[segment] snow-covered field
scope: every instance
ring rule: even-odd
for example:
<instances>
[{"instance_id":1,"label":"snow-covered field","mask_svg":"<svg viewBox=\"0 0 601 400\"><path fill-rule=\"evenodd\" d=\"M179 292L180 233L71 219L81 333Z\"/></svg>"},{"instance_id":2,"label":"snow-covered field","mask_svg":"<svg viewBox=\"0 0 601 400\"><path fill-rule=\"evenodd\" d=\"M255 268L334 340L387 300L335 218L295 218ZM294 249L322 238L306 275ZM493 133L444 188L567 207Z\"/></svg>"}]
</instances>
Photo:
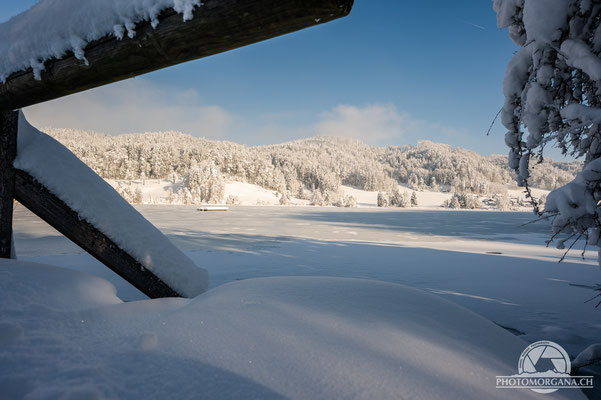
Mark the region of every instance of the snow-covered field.
<instances>
[{"instance_id":1,"label":"snow-covered field","mask_svg":"<svg viewBox=\"0 0 601 400\"><path fill-rule=\"evenodd\" d=\"M127 188L133 192L139 190L142 196L142 204L168 204L170 194L178 191L181 187L181 183L174 183L168 180L147 179L143 180L116 180L106 179L108 183L117 190L121 187ZM279 205L281 194L273 190L269 190L253 184L235 181L225 183L224 199L234 195L238 200L240 205L250 206L263 205ZM443 209L443 203L451 199L453 193L425 190L415 191L418 202L418 209ZM377 207L378 191L367 191L340 184L339 194L343 196L348 195L355 197L358 208L369 207ZM508 198L525 202L526 198L523 190L507 190ZM292 197L291 205L296 206L309 205L310 201ZM548 195L549 191L541 189L532 189L533 194L537 199L542 195ZM402 185L397 186L401 192L414 192L409 187ZM521 207L520 211L530 211L532 207Z\"/></svg>"},{"instance_id":2,"label":"snow-covered field","mask_svg":"<svg viewBox=\"0 0 601 400\"><path fill-rule=\"evenodd\" d=\"M136 207L198 265L209 270L211 290L194 300L166 300L120 303L145 297L19 205L15 212L16 248L20 260L61 266L102 277L117 286L116 296L105 282L86 275L70 275L36 267L23 283L17 268L1 263L1 277L11 279L23 293L16 299L2 298L5 344L0 346L0 359L11 360L0 374L0 392L29 394L27 398L55 398L64 386L72 385L76 399L79 392L105 398L161 398L172 390L179 398L196 398L196 393L208 393L210 398L529 398L534 392L494 389L494 375L516 373L518 356L529 342L550 339L565 347L572 357L599 339L601 317L593 302L584 303L597 294L593 289L601 280L595 253L573 250L562 264L556 262L564 252L543 246L550 228L544 223L520 226L533 218L531 214L512 212L405 210L400 209L309 207L232 207L227 213L201 213L193 206L144 206ZM254 278L294 276L355 278L360 280L287 279L248 280ZM151 385L137 389L140 377L131 370L147 367ZM416 293L405 287L373 282L380 281L422 289ZM479 319L450 303L457 304L485 318ZM435 359L418 361L420 351ZM554 395L577 395L567 389ZM126 383L121 374L134 380Z\"/></svg>"}]
</instances>

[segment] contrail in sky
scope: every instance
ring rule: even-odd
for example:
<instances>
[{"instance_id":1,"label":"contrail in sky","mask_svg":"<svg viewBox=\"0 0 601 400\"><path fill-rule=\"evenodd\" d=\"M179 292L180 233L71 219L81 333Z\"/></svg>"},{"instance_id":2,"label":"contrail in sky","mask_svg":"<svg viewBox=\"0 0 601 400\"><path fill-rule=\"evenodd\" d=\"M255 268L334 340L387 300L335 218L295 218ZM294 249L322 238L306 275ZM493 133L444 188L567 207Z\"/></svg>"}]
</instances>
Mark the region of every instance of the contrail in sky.
<instances>
[{"instance_id":1,"label":"contrail in sky","mask_svg":"<svg viewBox=\"0 0 601 400\"><path fill-rule=\"evenodd\" d=\"M464 23L474 27L477 28L484 30L486 29L485 27L469 22L465 21L461 21Z\"/></svg>"}]
</instances>

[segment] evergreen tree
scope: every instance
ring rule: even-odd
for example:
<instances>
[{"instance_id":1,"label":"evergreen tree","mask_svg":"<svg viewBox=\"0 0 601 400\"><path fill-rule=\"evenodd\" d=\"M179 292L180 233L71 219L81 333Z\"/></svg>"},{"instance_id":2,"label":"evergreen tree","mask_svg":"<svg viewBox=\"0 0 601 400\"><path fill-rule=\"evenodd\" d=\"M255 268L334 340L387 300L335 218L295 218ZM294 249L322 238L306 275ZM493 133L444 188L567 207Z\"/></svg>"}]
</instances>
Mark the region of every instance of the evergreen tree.
<instances>
[{"instance_id":1,"label":"evergreen tree","mask_svg":"<svg viewBox=\"0 0 601 400\"><path fill-rule=\"evenodd\" d=\"M410 201L411 207L417 207L418 205L418 201L417 196L415 191L413 191L411 196Z\"/></svg>"},{"instance_id":2,"label":"evergreen tree","mask_svg":"<svg viewBox=\"0 0 601 400\"><path fill-rule=\"evenodd\" d=\"M323 206L325 205L325 201L323 197L323 196L319 190L315 190L313 193L310 203L311 205L318 206Z\"/></svg>"},{"instance_id":3,"label":"evergreen tree","mask_svg":"<svg viewBox=\"0 0 601 400\"><path fill-rule=\"evenodd\" d=\"M404 191L401 196L400 199L400 205L399 203L398 207L406 208L410 208L412 206L411 201L411 195L406 191Z\"/></svg>"},{"instance_id":4,"label":"evergreen tree","mask_svg":"<svg viewBox=\"0 0 601 400\"><path fill-rule=\"evenodd\" d=\"M283 192L279 201L279 204L282 205L290 205L291 203L291 202L290 198L287 192Z\"/></svg>"},{"instance_id":5,"label":"evergreen tree","mask_svg":"<svg viewBox=\"0 0 601 400\"><path fill-rule=\"evenodd\" d=\"M453 196L450 202L449 207L453 209L457 209L461 208L461 204L458 197L457 196Z\"/></svg>"},{"instance_id":6,"label":"evergreen tree","mask_svg":"<svg viewBox=\"0 0 601 400\"><path fill-rule=\"evenodd\" d=\"M378 192L377 199L377 207L388 207L389 205L389 203L388 194L382 193L383 192Z\"/></svg>"}]
</instances>

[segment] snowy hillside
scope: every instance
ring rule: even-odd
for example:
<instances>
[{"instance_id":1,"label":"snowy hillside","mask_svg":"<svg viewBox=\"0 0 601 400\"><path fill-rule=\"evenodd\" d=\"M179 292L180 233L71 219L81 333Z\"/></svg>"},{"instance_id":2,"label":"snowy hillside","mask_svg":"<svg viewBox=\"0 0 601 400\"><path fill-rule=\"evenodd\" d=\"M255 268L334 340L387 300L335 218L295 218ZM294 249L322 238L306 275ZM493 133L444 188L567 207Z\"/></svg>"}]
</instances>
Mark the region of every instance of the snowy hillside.
<instances>
[{"instance_id":1,"label":"snowy hillside","mask_svg":"<svg viewBox=\"0 0 601 400\"><path fill-rule=\"evenodd\" d=\"M507 168L505 156L482 156L470 151L424 140L415 146L391 147L373 147L355 140L331 137L317 137L278 145L250 147L229 142L212 141L174 132L135 134L113 136L75 130L45 129L49 134L64 144L105 179L109 179L125 198L134 203L161 203L184 204L219 203L255 205L288 204L306 204L355 206L377 205L378 192L394 197L397 189L398 205L403 207L405 191L408 200L415 190L419 205L441 207L445 200L459 208L474 208L460 202L452 202L452 193L477 196L481 208L515 209L528 206L515 186L513 173ZM534 194L539 196L572 180L580 164L546 160L540 164L534 165L531 174L532 187L541 188Z\"/></svg>"}]
</instances>

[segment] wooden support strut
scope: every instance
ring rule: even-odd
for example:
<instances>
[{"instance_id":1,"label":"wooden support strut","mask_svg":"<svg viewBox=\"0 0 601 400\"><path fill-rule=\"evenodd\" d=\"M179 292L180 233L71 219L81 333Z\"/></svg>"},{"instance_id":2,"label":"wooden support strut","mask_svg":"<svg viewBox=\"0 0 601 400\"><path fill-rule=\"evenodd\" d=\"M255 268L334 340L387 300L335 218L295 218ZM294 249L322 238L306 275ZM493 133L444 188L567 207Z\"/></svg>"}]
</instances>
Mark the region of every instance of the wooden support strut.
<instances>
[{"instance_id":1,"label":"wooden support strut","mask_svg":"<svg viewBox=\"0 0 601 400\"><path fill-rule=\"evenodd\" d=\"M31 211L65 236L108 267L139 290L151 298L174 297L184 297L171 288L150 271L146 269L128 253L122 249L104 234L87 221L83 219L72 209L26 172L16 169L13 174L15 181L15 198Z\"/></svg>"},{"instance_id":2,"label":"wooden support strut","mask_svg":"<svg viewBox=\"0 0 601 400\"><path fill-rule=\"evenodd\" d=\"M203 0L203 5L195 9L193 20L184 22L181 14L169 9L160 14L158 26L154 29L148 21L141 22L135 28L136 35L132 38L125 37L121 41L111 34L90 43L84 49L87 64L77 58L71 52L61 59L47 61L40 80L35 80L31 68L10 75L5 84L0 84L0 112L24 107L111 83L188 61L227 51L344 17L350 13L354 0Z\"/></svg>"},{"instance_id":3,"label":"wooden support strut","mask_svg":"<svg viewBox=\"0 0 601 400\"><path fill-rule=\"evenodd\" d=\"M12 238L13 204L15 184L15 175L13 163L16 156L17 146L18 111L0 113L0 258L11 258Z\"/></svg>"}]
</instances>

